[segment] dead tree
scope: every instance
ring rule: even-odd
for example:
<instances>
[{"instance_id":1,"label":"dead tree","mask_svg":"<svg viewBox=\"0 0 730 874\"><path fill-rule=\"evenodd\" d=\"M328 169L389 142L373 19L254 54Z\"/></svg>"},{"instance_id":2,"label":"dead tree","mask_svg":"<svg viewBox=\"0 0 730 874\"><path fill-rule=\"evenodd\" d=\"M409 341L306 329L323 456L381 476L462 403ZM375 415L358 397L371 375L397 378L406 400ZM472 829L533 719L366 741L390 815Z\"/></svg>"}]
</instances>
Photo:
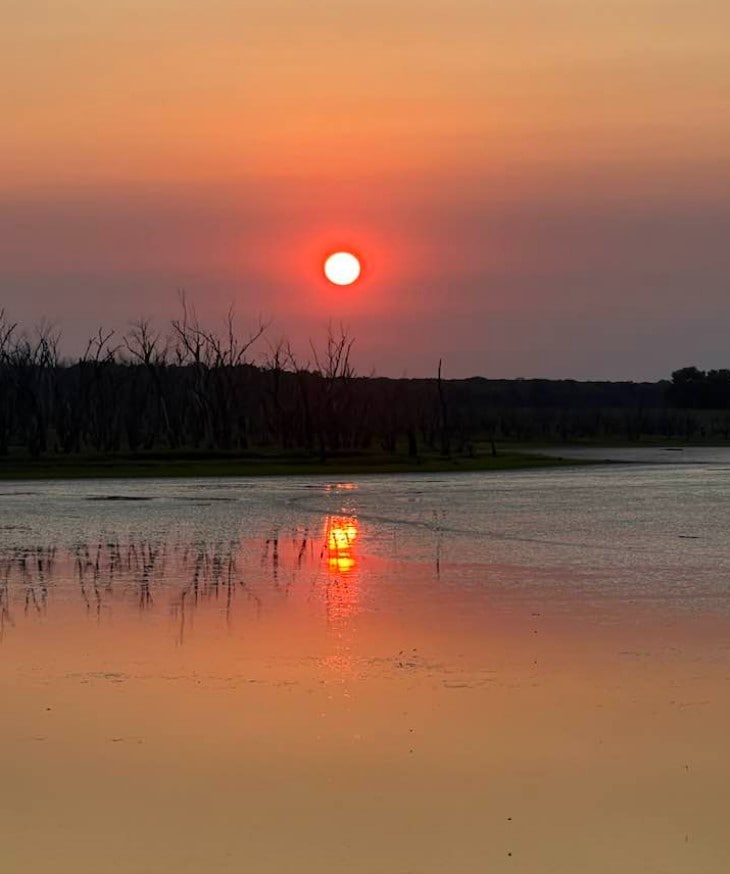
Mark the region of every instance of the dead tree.
<instances>
[{"instance_id":1,"label":"dead tree","mask_svg":"<svg viewBox=\"0 0 730 874\"><path fill-rule=\"evenodd\" d=\"M439 407L439 414L441 453L442 457L450 457L451 452L450 441L449 418L449 412L442 376L442 360L439 359L437 379L437 388Z\"/></svg>"}]
</instances>

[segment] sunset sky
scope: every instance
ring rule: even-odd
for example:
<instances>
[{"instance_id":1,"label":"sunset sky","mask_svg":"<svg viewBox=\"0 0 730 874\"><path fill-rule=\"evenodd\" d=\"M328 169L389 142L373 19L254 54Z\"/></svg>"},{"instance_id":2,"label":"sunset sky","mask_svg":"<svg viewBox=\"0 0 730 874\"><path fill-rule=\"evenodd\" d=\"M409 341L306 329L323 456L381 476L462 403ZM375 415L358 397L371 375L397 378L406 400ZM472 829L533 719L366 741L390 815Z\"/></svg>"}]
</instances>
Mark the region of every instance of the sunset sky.
<instances>
[{"instance_id":1,"label":"sunset sky","mask_svg":"<svg viewBox=\"0 0 730 874\"><path fill-rule=\"evenodd\" d=\"M730 4L725 0L214 0L6 0L0 37L0 302L13 318L31 324L43 317L57 321L71 353L101 324L119 329L142 315L162 322L177 314L177 290L185 289L202 319L214 326L233 302L243 327L260 317L271 320L270 337L288 336L306 358L309 337L321 337L329 319L350 326L358 371L392 375L432 375L443 357L447 376L618 378L655 379L684 364L730 368ZM321 275L324 257L342 247L363 255L364 277L350 289L333 288Z\"/></svg>"}]
</instances>

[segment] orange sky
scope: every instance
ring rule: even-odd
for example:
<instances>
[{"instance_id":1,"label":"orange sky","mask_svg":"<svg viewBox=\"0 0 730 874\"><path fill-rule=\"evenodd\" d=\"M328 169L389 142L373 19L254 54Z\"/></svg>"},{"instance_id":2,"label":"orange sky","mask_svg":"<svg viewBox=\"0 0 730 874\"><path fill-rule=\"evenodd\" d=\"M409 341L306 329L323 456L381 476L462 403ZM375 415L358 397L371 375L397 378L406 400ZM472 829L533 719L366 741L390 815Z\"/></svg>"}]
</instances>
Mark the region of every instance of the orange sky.
<instances>
[{"instance_id":1,"label":"orange sky","mask_svg":"<svg viewBox=\"0 0 730 874\"><path fill-rule=\"evenodd\" d=\"M730 154L728 5L717 0L528 0L513 4L488 0L361 2L274 0L251 2L11 2L0 35L0 110L0 277L3 304L18 317L32 321L43 315L61 320L70 348L102 320L119 325L143 313L160 318L173 314L176 289L184 286L206 316L217 319L233 299L244 319L263 314L301 346L331 318L346 320L356 336L359 367L386 373L429 373L441 355L452 374L658 377L690 360L709 366L723 365L730 312L727 302ZM370 270L357 290L346 296L325 287L318 274L322 254L344 244L364 252Z\"/></svg>"}]
</instances>

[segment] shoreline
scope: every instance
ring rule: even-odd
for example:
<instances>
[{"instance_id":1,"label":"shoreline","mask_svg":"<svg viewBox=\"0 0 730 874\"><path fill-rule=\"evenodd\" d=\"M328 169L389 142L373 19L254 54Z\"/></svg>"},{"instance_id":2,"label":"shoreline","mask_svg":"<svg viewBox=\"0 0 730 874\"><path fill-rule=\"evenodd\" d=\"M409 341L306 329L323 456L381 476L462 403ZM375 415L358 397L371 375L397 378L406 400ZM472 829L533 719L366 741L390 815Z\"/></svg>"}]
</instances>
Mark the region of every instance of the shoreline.
<instances>
[{"instance_id":1,"label":"shoreline","mask_svg":"<svg viewBox=\"0 0 730 874\"><path fill-rule=\"evenodd\" d=\"M694 449L727 448L727 443L706 442L676 443L660 441L647 441L642 443L577 441L567 444L535 444L515 443L502 445L495 456L484 446L472 455L442 456L436 453L423 455L414 459L402 453L391 454L368 452L333 454L324 461L315 456L280 452L257 452L235 453L196 451L152 451L135 454L50 455L35 459L10 455L0 459L0 481L45 481L91 479L107 479L265 477L348 475L419 474L517 471L544 468L646 463L655 464L663 462L587 456L584 451L659 450L672 454Z\"/></svg>"},{"instance_id":2,"label":"shoreline","mask_svg":"<svg viewBox=\"0 0 730 874\"><path fill-rule=\"evenodd\" d=\"M338 456L325 461L295 457L256 457L252 456L220 457L169 456L151 455L147 457L58 458L7 460L0 461L0 481L25 481L97 479L197 478L249 477L327 475L361 475L376 474L488 472L609 464L614 462L557 457L519 450L508 450L496 455L483 455L451 457L429 456L414 460L401 456L387 457L382 455Z\"/></svg>"}]
</instances>

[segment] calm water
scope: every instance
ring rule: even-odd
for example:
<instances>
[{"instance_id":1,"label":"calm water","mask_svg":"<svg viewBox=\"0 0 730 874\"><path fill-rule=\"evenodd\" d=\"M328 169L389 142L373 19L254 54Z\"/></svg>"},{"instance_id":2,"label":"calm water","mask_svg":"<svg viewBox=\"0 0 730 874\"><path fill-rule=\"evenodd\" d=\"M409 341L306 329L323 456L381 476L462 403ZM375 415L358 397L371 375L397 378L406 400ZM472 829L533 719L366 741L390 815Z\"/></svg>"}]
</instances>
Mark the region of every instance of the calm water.
<instances>
[{"instance_id":1,"label":"calm water","mask_svg":"<svg viewBox=\"0 0 730 874\"><path fill-rule=\"evenodd\" d=\"M255 587L261 596L281 585L314 584L338 575L362 577L357 610L387 609L382 589L399 589L404 568L418 566L418 576L399 597L427 598L447 591L453 606L499 593L534 598L568 598L571 610L584 599L650 601L663 609L726 611L730 602L730 452L713 450L714 463L616 467L482 475L370 476L355 482L311 478L250 480L98 481L0 485L0 558L6 571L9 603L23 602L29 586L46 583L45 606L80 598L79 584L93 567L105 592L116 578L134 585L137 572L145 573L151 587L163 586L171 597L187 589L197 561L235 561L241 584ZM348 521L355 526L348 549L330 549L327 531Z\"/></svg>"},{"instance_id":2,"label":"calm water","mask_svg":"<svg viewBox=\"0 0 730 874\"><path fill-rule=\"evenodd\" d=\"M0 690L2 694L0 870L12 872L273 871L724 871L729 847L724 824L730 761L727 755L730 605L730 452L714 450L708 456L650 453L646 464L498 474L247 480L92 481L0 484Z\"/></svg>"}]
</instances>

